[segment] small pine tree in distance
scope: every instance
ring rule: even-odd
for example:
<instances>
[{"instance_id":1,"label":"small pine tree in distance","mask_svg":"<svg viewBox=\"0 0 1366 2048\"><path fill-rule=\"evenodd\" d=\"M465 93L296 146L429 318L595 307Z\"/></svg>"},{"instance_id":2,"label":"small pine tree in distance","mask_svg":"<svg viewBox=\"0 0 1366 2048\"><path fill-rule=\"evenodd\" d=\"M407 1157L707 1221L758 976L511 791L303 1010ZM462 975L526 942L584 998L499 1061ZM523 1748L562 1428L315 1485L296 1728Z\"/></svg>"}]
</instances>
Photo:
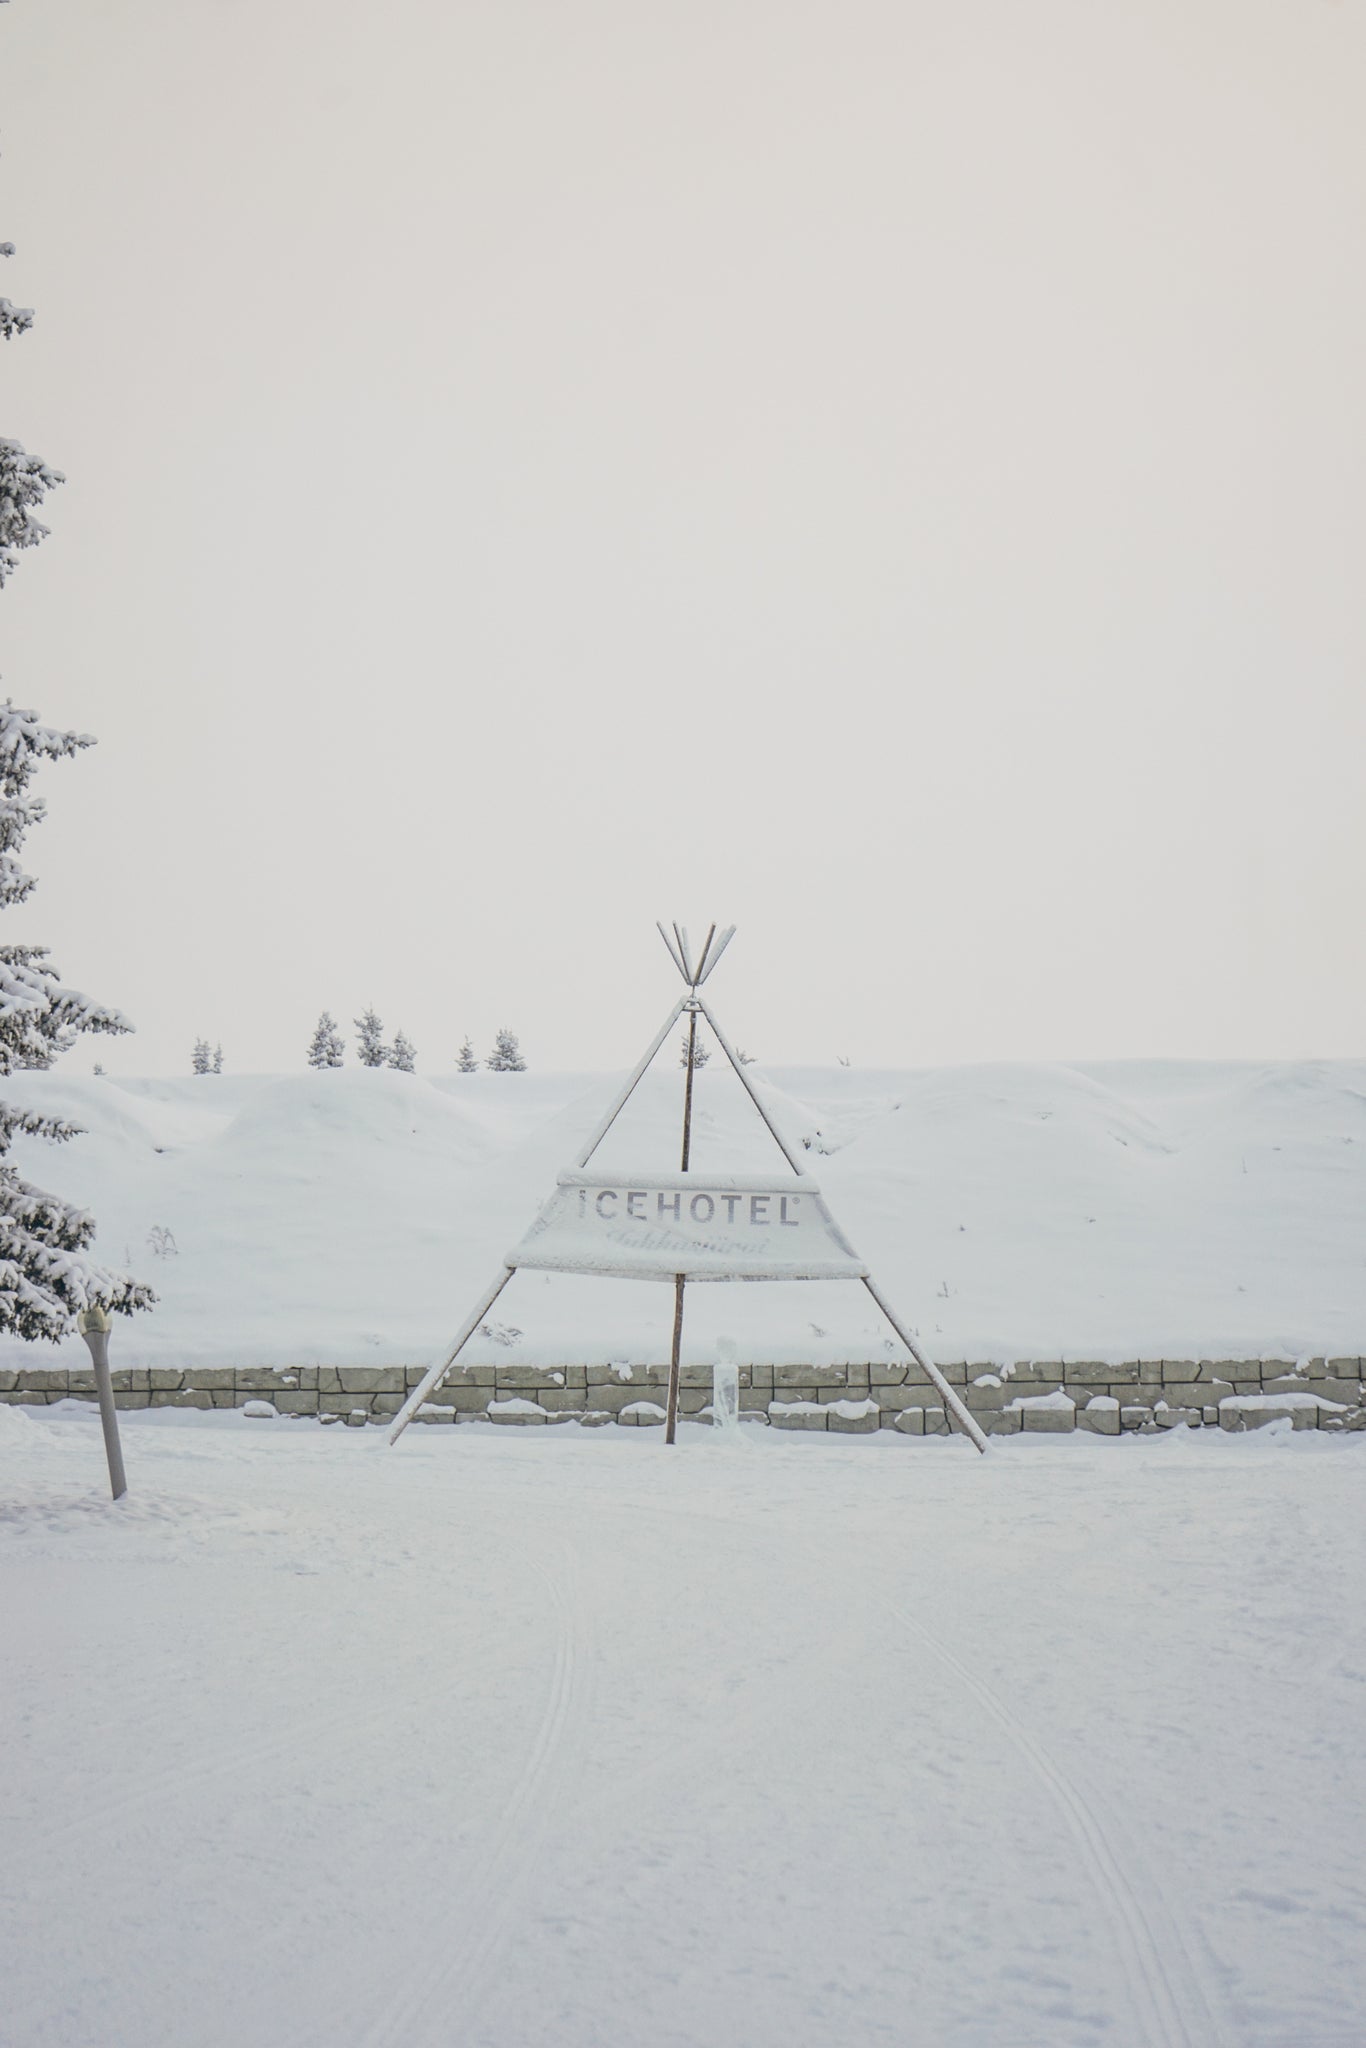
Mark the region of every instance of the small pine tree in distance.
<instances>
[{"instance_id":1,"label":"small pine tree in distance","mask_svg":"<svg viewBox=\"0 0 1366 2048\"><path fill-rule=\"evenodd\" d=\"M395 1035L392 1047L389 1052L388 1065L395 1070L408 1073L415 1073L415 1048L401 1029Z\"/></svg>"},{"instance_id":2,"label":"small pine tree in distance","mask_svg":"<svg viewBox=\"0 0 1366 2048\"><path fill-rule=\"evenodd\" d=\"M329 1012L325 1010L320 1017L308 1050L307 1061L311 1067L321 1069L341 1068L344 1061L344 1040Z\"/></svg>"},{"instance_id":3,"label":"small pine tree in distance","mask_svg":"<svg viewBox=\"0 0 1366 2048\"><path fill-rule=\"evenodd\" d=\"M388 1057L388 1049L383 1042L381 1021L371 1005L354 1021L357 1033L358 1055L361 1064L366 1067L375 1068L384 1065Z\"/></svg>"},{"instance_id":4,"label":"small pine tree in distance","mask_svg":"<svg viewBox=\"0 0 1366 2048\"><path fill-rule=\"evenodd\" d=\"M192 1056L192 1072L196 1075L208 1075L212 1070L212 1053L208 1042L202 1037L196 1040Z\"/></svg>"},{"instance_id":5,"label":"small pine tree in distance","mask_svg":"<svg viewBox=\"0 0 1366 2048\"><path fill-rule=\"evenodd\" d=\"M211 1070L215 1075L221 1075L223 1071L223 1050L220 1042L215 1048Z\"/></svg>"},{"instance_id":6,"label":"small pine tree in distance","mask_svg":"<svg viewBox=\"0 0 1366 2048\"><path fill-rule=\"evenodd\" d=\"M707 1063L710 1057L710 1050L702 1044L699 1037L694 1042L692 1062L694 1071L699 1070ZM689 1063L688 1054L688 1039L686 1033L681 1040L680 1065L686 1069Z\"/></svg>"},{"instance_id":7,"label":"small pine tree in distance","mask_svg":"<svg viewBox=\"0 0 1366 2048\"><path fill-rule=\"evenodd\" d=\"M467 1035L456 1059L457 1071L468 1074L479 1071L479 1062L474 1052L471 1039Z\"/></svg>"},{"instance_id":8,"label":"small pine tree in distance","mask_svg":"<svg viewBox=\"0 0 1366 2048\"><path fill-rule=\"evenodd\" d=\"M521 1054L517 1036L507 1029L500 1029L497 1033L493 1051L485 1063L490 1070L502 1072L520 1072L526 1070L526 1063Z\"/></svg>"}]
</instances>

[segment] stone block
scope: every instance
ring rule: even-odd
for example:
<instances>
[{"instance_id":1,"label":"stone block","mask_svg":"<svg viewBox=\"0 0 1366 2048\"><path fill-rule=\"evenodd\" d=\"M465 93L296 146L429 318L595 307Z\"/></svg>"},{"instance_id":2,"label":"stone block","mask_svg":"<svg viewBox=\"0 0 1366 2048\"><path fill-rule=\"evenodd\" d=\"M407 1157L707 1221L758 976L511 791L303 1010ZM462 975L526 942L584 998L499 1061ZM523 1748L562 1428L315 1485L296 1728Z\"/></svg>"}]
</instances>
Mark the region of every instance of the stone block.
<instances>
[{"instance_id":1,"label":"stone block","mask_svg":"<svg viewBox=\"0 0 1366 2048\"><path fill-rule=\"evenodd\" d=\"M773 1367L771 1363L762 1363L752 1362L748 1368L748 1385L756 1390L771 1389L773 1384ZM746 1383L742 1376L742 1385Z\"/></svg>"},{"instance_id":2,"label":"stone block","mask_svg":"<svg viewBox=\"0 0 1366 2048\"><path fill-rule=\"evenodd\" d=\"M1199 1427L1202 1423L1202 1411L1199 1406L1179 1404L1164 1398L1154 1406L1153 1421L1159 1429L1169 1429L1184 1426Z\"/></svg>"},{"instance_id":3,"label":"stone block","mask_svg":"<svg viewBox=\"0 0 1366 2048\"><path fill-rule=\"evenodd\" d=\"M1111 1396L1093 1397L1076 1415L1076 1427L1098 1434L1117 1437L1120 1433L1120 1408L1118 1400Z\"/></svg>"},{"instance_id":4,"label":"stone block","mask_svg":"<svg viewBox=\"0 0 1366 2048\"><path fill-rule=\"evenodd\" d=\"M569 1411L582 1411L586 1401L586 1391L583 1387L575 1388L567 1387L548 1387L538 1390L536 1397L539 1404L551 1413Z\"/></svg>"},{"instance_id":5,"label":"stone block","mask_svg":"<svg viewBox=\"0 0 1366 2048\"><path fill-rule=\"evenodd\" d=\"M360 1408L369 1413L370 1396L350 1394L339 1391L327 1390L319 1392L317 1399L319 1412L346 1415L354 1408Z\"/></svg>"},{"instance_id":6,"label":"stone block","mask_svg":"<svg viewBox=\"0 0 1366 2048\"><path fill-rule=\"evenodd\" d=\"M1160 1400L1176 1407L1199 1408L1208 1400L1210 1389L1193 1379L1187 1382L1165 1381L1161 1389Z\"/></svg>"},{"instance_id":7,"label":"stone block","mask_svg":"<svg viewBox=\"0 0 1366 2048\"><path fill-rule=\"evenodd\" d=\"M1128 1377L1132 1369L1128 1366L1116 1367L1094 1361L1064 1362L1062 1373L1065 1381L1082 1386L1099 1386L1108 1384L1115 1376ZM1135 1366L1132 1370L1132 1377L1137 1378L1137 1370Z\"/></svg>"},{"instance_id":8,"label":"stone block","mask_svg":"<svg viewBox=\"0 0 1366 2048\"><path fill-rule=\"evenodd\" d=\"M496 1367L496 1386L500 1395L506 1390L514 1393L545 1388L563 1389L565 1385L565 1367L547 1367L524 1363L500 1362Z\"/></svg>"},{"instance_id":9,"label":"stone block","mask_svg":"<svg viewBox=\"0 0 1366 2048\"><path fill-rule=\"evenodd\" d=\"M1164 1360L1162 1362L1162 1374L1163 1382L1188 1383L1197 1380L1199 1376L1196 1362L1191 1360Z\"/></svg>"},{"instance_id":10,"label":"stone block","mask_svg":"<svg viewBox=\"0 0 1366 2048\"><path fill-rule=\"evenodd\" d=\"M871 1388L877 1388L900 1385L907 1381L908 1373L915 1373L923 1383L928 1384L928 1378L919 1368L902 1363L872 1362L869 1366L869 1383Z\"/></svg>"},{"instance_id":11,"label":"stone block","mask_svg":"<svg viewBox=\"0 0 1366 2048\"><path fill-rule=\"evenodd\" d=\"M0 1389L0 1405L46 1405L48 1396L44 1393L32 1392L17 1387L6 1389Z\"/></svg>"},{"instance_id":12,"label":"stone block","mask_svg":"<svg viewBox=\"0 0 1366 2048\"><path fill-rule=\"evenodd\" d=\"M237 1404L237 1399L235 1391L232 1387L216 1387L208 1390L212 1405L216 1408L234 1408Z\"/></svg>"},{"instance_id":13,"label":"stone block","mask_svg":"<svg viewBox=\"0 0 1366 2048\"><path fill-rule=\"evenodd\" d=\"M865 1363L860 1364L850 1363L843 1368L849 1389L863 1392L870 1388L870 1367Z\"/></svg>"},{"instance_id":14,"label":"stone block","mask_svg":"<svg viewBox=\"0 0 1366 2048\"><path fill-rule=\"evenodd\" d=\"M1296 1430L1317 1428L1320 1417L1317 1401L1304 1397L1288 1397L1264 1396L1254 1400L1236 1396L1219 1404L1219 1420L1222 1428L1236 1432L1265 1426L1273 1421L1289 1419Z\"/></svg>"},{"instance_id":15,"label":"stone block","mask_svg":"<svg viewBox=\"0 0 1366 2048\"><path fill-rule=\"evenodd\" d=\"M1076 1423L1076 1407L1071 1401L1054 1404L1050 1402L1037 1403L1026 1400L1016 1410L1022 1417L1022 1427L1025 1432L1059 1433L1073 1431Z\"/></svg>"},{"instance_id":16,"label":"stone block","mask_svg":"<svg viewBox=\"0 0 1366 2048\"><path fill-rule=\"evenodd\" d=\"M204 1389L175 1387L171 1388L161 1387L150 1390L150 1406L168 1406L208 1410L213 1405L211 1391Z\"/></svg>"},{"instance_id":17,"label":"stone block","mask_svg":"<svg viewBox=\"0 0 1366 2048\"><path fill-rule=\"evenodd\" d=\"M359 1406L349 1409L342 1418L348 1427L364 1427L369 1422L370 1412L368 1406L363 1407Z\"/></svg>"},{"instance_id":18,"label":"stone block","mask_svg":"<svg viewBox=\"0 0 1366 2048\"><path fill-rule=\"evenodd\" d=\"M1327 1361L1328 1376L1343 1380L1360 1380L1362 1373L1362 1360L1353 1358L1334 1358Z\"/></svg>"},{"instance_id":19,"label":"stone block","mask_svg":"<svg viewBox=\"0 0 1366 2048\"><path fill-rule=\"evenodd\" d=\"M1219 1422L1219 1409L1217 1405L1205 1405L1201 1409L1203 1426L1217 1426Z\"/></svg>"},{"instance_id":20,"label":"stone block","mask_svg":"<svg viewBox=\"0 0 1366 2048\"><path fill-rule=\"evenodd\" d=\"M402 1392L377 1392L371 1398L371 1414L376 1418L386 1418L398 1412L407 1396ZM282 1394L276 1396L276 1404L283 1409L282 1405L290 1396ZM295 1396L310 1402L316 1408L316 1397L309 1395Z\"/></svg>"},{"instance_id":21,"label":"stone block","mask_svg":"<svg viewBox=\"0 0 1366 2048\"><path fill-rule=\"evenodd\" d=\"M415 1412L412 1420L417 1423L432 1425L454 1423L456 1411L448 1407L435 1407L429 1403L424 1403ZM322 1412L319 1420L325 1423L338 1421L339 1417L335 1412Z\"/></svg>"},{"instance_id":22,"label":"stone block","mask_svg":"<svg viewBox=\"0 0 1366 2048\"><path fill-rule=\"evenodd\" d=\"M282 1373L268 1366L237 1367L232 1381L238 1391L272 1393L281 1385ZM320 1374L332 1374L330 1379L320 1379L320 1383L334 1387L337 1383L334 1368L320 1368Z\"/></svg>"},{"instance_id":23,"label":"stone block","mask_svg":"<svg viewBox=\"0 0 1366 2048\"><path fill-rule=\"evenodd\" d=\"M79 1369L69 1369L67 1376L67 1392L71 1395L97 1393L97 1386L93 1368Z\"/></svg>"},{"instance_id":24,"label":"stone block","mask_svg":"<svg viewBox=\"0 0 1366 2048\"><path fill-rule=\"evenodd\" d=\"M427 1397L432 1404L444 1406L463 1413L483 1414L493 1390L487 1387L452 1386L444 1382Z\"/></svg>"},{"instance_id":25,"label":"stone block","mask_svg":"<svg viewBox=\"0 0 1366 2048\"><path fill-rule=\"evenodd\" d=\"M508 1426L528 1426L543 1425L547 1419L547 1411L536 1401L514 1392L507 1396L500 1395L488 1401L485 1412L489 1421Z\"/></svg>"},{"instance_id":26,"label":"stone block","mask_svg":"<svg viewBox=\"0 0 1366 2048\"><path fill-rule=\"evenodd\" d=\"M283 1414L316 1414L318 1410L318 1395L316 1390L292 1389L282 1389L274 1397L275 1406Z\"/></svg>"},{"instance_id":27,"label":"stone block","mask_svg":"<svg viewBox=\"0 0 1366 2048\"><path fill-rule=\"evenodd\" d=\"M1301 1363L1299 1368L1305 1377L1309 1379L1320 1379L1328 1376L1328 1363L1325 1357L1312 1357Z\"/></svg>"},{"instance_id":28,"label":"stone block","mask_svg":"<svg viewBox=\"0 0 1366 2048\"><path fill-rule=\"evenodd\" d=\"M578 1419L582 1427L594 1428L614 1423L616 1419L615 1412L599 1408L590 1408L581 1413Z\"/></svg>"},{"instance_id":29,"label":"stone block","mask_svg":"<svg viewBox=\"0 0 1366 2048\"><path fill-rule=\"evenodd\" d=\"M627 1363L619 1361L601 1365L591 1365L586 1368L586 1384L591 1387L600 1386L652 1387L667 1384L668 1366L664 1364Z\"/></svg>"},{"instance_id":30,"label":"stone block","mask_svg":"<svg viewBox=\"0 0 1366 2048\"><path fill-rule=\"evenodd\" d=\"M647 1400L639 1399L622 1407L618 1412L617 1421L628 1426L660 1426L667 1420L665 1408L658 1403Z\"/></svg>"},{"instance_id":31,"label":"stone block","mask_svg":"<svg viewBox=\"0 0 1366 2048\"><path fill-rule=\"evenodd\" d=\"M115 1392L115 1405L117 1409L137 1410L147 1408L152 1400L150 1390L143 1388L132 1388L125 1391Z\"/></svg>"},{"instance_id":32,"label":"stone block","mask_svg":"<svg viewBox=\"0 0 1366 2048\"><path fill-rule=\"evenodd\" d=\"M19 1376L16 1368L0 1369L0 1392L7 1392L16 1390Z\"/></svg>"},{"instance_id":33,"label":"stone block","mask_svg":"<svg viewBox=\"0 0 1366 2048\"><path fill-rule=\"evenodd\" d=\"M1153 1427L1153 1410L1149 1407L1135 1404L1122 1406L1120 1410L1120 1426L1123 1431L1134 1431Z\"/></svg>"},{"instance_id":34,"label":"stone block","mask_svg":"<svg viewBox=\"0 0 1366 2048\"><path fill-rule=\"evenodd\" d=\"M977 1413L975 1418L986 1435L1019 1433L1022 1426L1022 1410L1001 1408L984 1410Z\"/></svg>"},{"instance_id":35,"label":"stone block","mask_svg":"<svg viewBox=\"0 0 1366 2048\"><path fill-rule=\"evenodd\" d=\"M937 1408L927 1406L919 1411L922 1417L922 1432L926 1435L936 1434L947 1435L951 1433L948 1416L942 1407Z\"/></svg>"},{"instance_id":36,"label":"stone block","mask_svg":"<svg viewBox=\"0 0 1366 2048\"><path fill-rule=\"evenodd\" d=\"M923 1434L925 1411L920 1406L907 1408L893 1413L886 1410L881 1411L884 1427L888 1423L902 1433L919 1435Z\"/></svg>"},{"instance_id":37,"label":"stone block","mask_svg":"<svg viewBox=\"0 0 1366 2048\"><path fill-rule=\"evenodd\" d=\"M1004 1407L1008 1401L1016 1397L1009 1383L998 1383L994 1384L969 1384L964 1391L964 1404L972 1412L998 1410Z\"/></svg>"},{"instance_id":38,"label":"stone block","mask_svg":"<svg viewBox=\"0 0 1366 2048\"><path fill-rule=\"evenodd\" d=\"M882 1387L875 1386L870 1389L870 1397L877 1399L880 1408L885 1412L895 1412L914 1407L921 1409L942 1405L942 1398L937 1388L928 1382L924 1384Z\"/></svg>"},{"instance_id":39,"label":"stone block","mask_svg":"<svg viewBox=\"0 0 1366 2048\"><path fill-rule=\"evenodd\" d=\"M1015 1362L1011 1373L1003 1376L1021 1384L1021 1392L1036 1392L1039 1382L1046 1382L1051 1385L1060 1385L1067 1370L1061 1362L1045 1362L1026 1360Z\"/></svg>"},{"instance_id":40,"label":"stone block","mask_svg":"<svg viewBox=\"0 0 1366 2048\"><path fill-rule=\"evenodd\" d=\"M855 1398L827 1405L827 1430L832 1433L866 1434L876 1432L880 1424L879 1409L874 1401Z\"/></svg>"},{"instance_id":41,"label":"stone block","mask_svg":"<svg viewBox=\"0 0 1366 2048\"><path fill-rule=\"evenodd\" d=\"M796 1364L775 1366L773 1370L773 1385L776 1393L779 1389L834 1387L844 1389L847 1385L844 1367L831 1365Z\"/></svg>"},{"instance_id":42,"label":"stone block","mask_svg":"<svg viewBox=\"0 0 1366 2048\"><path fill-rule=\"evenodd\" d=\"M113 1368L111 1372L111 1379L115 1391L147 1391L149 1386L149 1376L146 1368Z\"/></svg>"},{"instance_id":43,"label":"stone block","mask_svg":"<svg viewBox=\"0 0 1366 2048\"><path fill-rule=\"evenodd\" d=\"M678 1414L685 1416L695 1416L710 1408L710 1389L697 1386L680 1386L678 1404Z\"/></svg>"},{"instance_id":44,"label":"stone block","mask_svg":"<svg viewBox=\"0 0 1366 2048\"><path fill-rule=\"evenodd\" d=\"M359 1393L402 1392L405 1386L406 1370L403 1366L345 1367L337 1369L341 1391Z\"/></svg>"},{"instance_id":45,"label":"stone block","mask_svg":"<svg viewBox=\"0 0 1366 2048\"><path fill-rule=\"evenodd\" d=\"M803 1430L807 1429L824 1430L828 1427L828 1409L816 1402L775 1399L770 1403L768 1411L770 1424L777 1428Z\"/></svg>"},{"instance_id":46,"label":"stone block","mask_svg":"<svg viewBox=\"0 0 1366 2048\"><path fill-rule=\"evenodd\" d=\"M27 1367L18 1370L17 1389L24 1392L66 1394L70 1376L67 1368ZM178 1373L175 1377L177 1385L180 1379Z\"/></svg>"},{"instance_id":47,"label":"stone block","mask_svg":"<svg viewBox=\"0 0 1366 2048\"><path fill-rule=\"evenodd\" d=\"M210 1390L234 1390L236 1382L235 1368L229 1367L214 1367L192 1366L187 1368L182 1376L183 1384L187 1387L194 1387Z\"/></svg>"}]
</instances>

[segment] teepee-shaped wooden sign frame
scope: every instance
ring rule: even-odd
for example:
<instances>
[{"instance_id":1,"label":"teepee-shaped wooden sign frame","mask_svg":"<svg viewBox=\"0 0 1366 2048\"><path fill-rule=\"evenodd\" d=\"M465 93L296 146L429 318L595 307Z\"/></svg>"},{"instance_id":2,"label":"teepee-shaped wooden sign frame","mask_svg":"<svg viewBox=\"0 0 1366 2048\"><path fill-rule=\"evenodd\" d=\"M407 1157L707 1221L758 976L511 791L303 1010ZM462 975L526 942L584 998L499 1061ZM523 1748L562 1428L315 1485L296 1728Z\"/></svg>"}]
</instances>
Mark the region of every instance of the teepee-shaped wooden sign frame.
<instances>
[{"instance_id":1,"label":"teepee-shaped wooden sign frame","mask_svg":"<svg viewBox=\"0 0 1366 2048\"><path fill-rule=\"evenodd\" d=\"M687 1281L860 1279L897 1337L940 1393L948 1414L982 1452L987 1439L959 1396L894 1312L831 1214L817 1185L785 1140L701 992L735 932L733 925L718 937L714 924L695 962L686 930L674 924L671 937L662 924L658 927L686 988L571 1168L561 1173L554 1192L519 1244L506 1255L498 1276L462 1326L446 1355L411 1393L390 1428L389 1443L395 1443L419 1408L431 1396L518 1269L673 1281L675 1296L665 1442L675 1441L684 1292ZM695 1174L690 1167L694 1061L698 1017L703 1017L795 1178ZM681 1160L678 1174L606 1175L589 1171L590 1162L679 1019L688 1018Z\"/></svg>"}]
</instances>

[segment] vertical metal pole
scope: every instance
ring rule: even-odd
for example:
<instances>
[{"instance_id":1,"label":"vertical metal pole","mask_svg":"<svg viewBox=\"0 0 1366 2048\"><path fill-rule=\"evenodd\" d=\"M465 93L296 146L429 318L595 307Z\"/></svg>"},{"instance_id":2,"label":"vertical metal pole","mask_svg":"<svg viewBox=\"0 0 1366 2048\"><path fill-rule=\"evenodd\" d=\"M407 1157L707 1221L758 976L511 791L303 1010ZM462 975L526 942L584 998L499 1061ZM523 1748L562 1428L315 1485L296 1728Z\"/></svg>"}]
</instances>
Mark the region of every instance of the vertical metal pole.
<instances>
[{"instance_id":1,"label":"vertical metal pole","mask_svg":"<svg viewBox=\"0 0 1366 2048\"><path fill-rule=\"evenodd\" d=\"M90 1351L95 1374L112 1497L117 1501L127 1490L108 1356L109 1335L107 1315L98 1310L87 1310L79 1320L80 1332ZM102 1328L95 1325L97 1315L107 1326Z\"/></svg>"},{"instance_id":2,"label":"vertical metal pole","mask_svg":"<svg viewBox=\"0 0 1366 2048\"><path fill-rule=\"evenodd\" d=\"M685 1276L680 1273L675 1275L675 1307L667 1401L666 1444L671 1445L675 1443L680 1369L681 1338ZM695 1007L689 1009L681 1164L681 1171L689 1172L691 1132L691 1122L697 1013Z\"/></svg>"}]
</instances>

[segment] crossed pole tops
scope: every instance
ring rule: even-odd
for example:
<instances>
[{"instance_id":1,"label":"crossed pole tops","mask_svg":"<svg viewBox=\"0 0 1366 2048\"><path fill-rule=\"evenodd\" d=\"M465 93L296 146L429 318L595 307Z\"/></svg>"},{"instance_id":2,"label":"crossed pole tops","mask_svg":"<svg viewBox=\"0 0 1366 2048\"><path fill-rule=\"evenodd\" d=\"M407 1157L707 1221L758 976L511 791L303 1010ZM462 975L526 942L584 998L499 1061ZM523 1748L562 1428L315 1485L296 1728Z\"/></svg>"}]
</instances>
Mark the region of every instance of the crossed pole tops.
<instances>
[{"instance_id":1,"label":"crossed pole tops","mask_svg":"<svg viewBox=\"0 0 1366 2048\"><path fill-rule=\"evenodd\" d=\"M657 921L657 929L684 981L693 996L715 968L736 930L734 925L728 927L717 940L717 926L713 923L710 927L701 953L694 966L687 929L676 922L672 924L672 939L662 922Z\"/></svg>"}]
</instances>

